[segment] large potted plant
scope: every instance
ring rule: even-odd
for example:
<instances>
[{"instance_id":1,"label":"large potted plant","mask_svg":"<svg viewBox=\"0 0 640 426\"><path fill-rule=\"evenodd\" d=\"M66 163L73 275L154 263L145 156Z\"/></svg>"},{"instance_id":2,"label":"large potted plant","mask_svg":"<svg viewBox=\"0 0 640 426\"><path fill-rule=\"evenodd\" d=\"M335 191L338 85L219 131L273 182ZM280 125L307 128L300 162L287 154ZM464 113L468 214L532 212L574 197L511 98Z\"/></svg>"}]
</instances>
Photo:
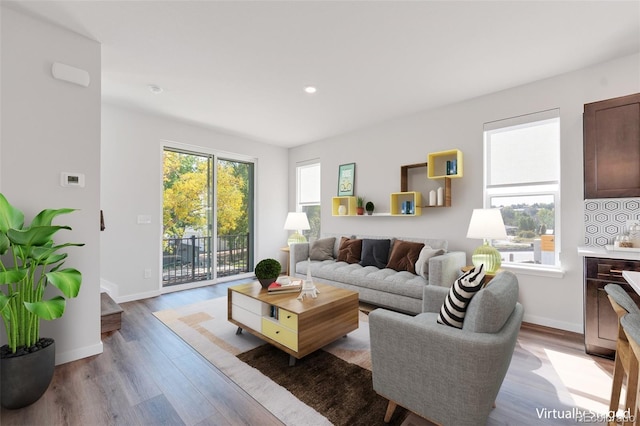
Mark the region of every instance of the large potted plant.
<instances>
[{"instance_id":1,"label":"large potted plant","mask_svg":"<svg viewBox=\"0 0 640 426\"><path fill-rule=\"evenodd\" d=\"M257 278L260 282L263 288L267 289L269 285L276 281L281 272L281 266L280 262L274 259L268 258L260 261L256 266L254 272Z\"/></svg>"},{"instance_id":2,"label":"large potted plant","mask_svg":"<svg viewBox=\"0 0 640 426\"><path fill-rule=\"evenodd\" d=\"M82 276L78 270L71 268L61 269L68 254L59 252L62 248L84 245L77 243L54 243L53 237L59 230L71 230L69 226L52 225L52 220L59 215L70 213L75 209L45 209L34 218L29 226L24 226L24 213L9 203L4 195L0 193L0 312L6 332L8 343L0 348L1 406L11 409L24 407L38 400L47 389L51 381L55 364L55 343L53 339L40 337L40 320L55 320L64 314L67 298L77 297L81 286ZM58 289L62 294L46 299L49 285Z\"/></svg>"}]
</instances>

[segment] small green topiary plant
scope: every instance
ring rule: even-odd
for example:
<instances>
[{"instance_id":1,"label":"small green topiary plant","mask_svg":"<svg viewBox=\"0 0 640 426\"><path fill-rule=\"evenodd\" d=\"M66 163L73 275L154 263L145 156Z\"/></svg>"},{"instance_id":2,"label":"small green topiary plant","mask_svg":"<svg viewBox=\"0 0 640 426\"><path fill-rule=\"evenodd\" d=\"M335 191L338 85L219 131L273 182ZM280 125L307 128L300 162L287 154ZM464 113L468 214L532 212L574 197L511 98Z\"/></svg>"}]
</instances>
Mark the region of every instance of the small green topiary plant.
<instances>
[{"instance_id":1,"label":"small green topiary plant","mask_svg":"<svg viewBox=\"0 0 640 426\"><path fill-rule=\"evenodd\" d=\"M373 202L370 201L366 203L365 208L365 209L370 216L373 212L375 207Z\"/></svg>"},{"instance_id":2,"label":"small green topiary plant","mask_svg":"<svg viewBox=\"0 0 640 426\"><path fill-rule=\"evenodd\" d=\"M281 272L281 266L280 262L276 260L271 258L267 258L260 261L256 266L254 272L257 278L260 282L263 288L266 288L277 279Z\"/></svg>"}]
</instances>

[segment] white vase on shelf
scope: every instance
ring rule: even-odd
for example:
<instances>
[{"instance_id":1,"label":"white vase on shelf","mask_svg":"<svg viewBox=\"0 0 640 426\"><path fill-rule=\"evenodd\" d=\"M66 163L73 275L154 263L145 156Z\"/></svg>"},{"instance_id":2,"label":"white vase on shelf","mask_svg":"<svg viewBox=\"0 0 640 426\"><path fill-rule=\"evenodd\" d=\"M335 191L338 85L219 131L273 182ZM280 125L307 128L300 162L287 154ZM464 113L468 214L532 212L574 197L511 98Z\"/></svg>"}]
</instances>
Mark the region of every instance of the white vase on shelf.
<instances>
[{"instance_id":1,"label":"white vase on shelf","mask_svg":"<svg viewBox=\"0 0 640 426\"><path fill-rule=\"evenodd\" d=\"M345 205L340 205L338 208L338 214L341 215L346 215L347 213L347 209Z\"/></svg>"}]
</instances>

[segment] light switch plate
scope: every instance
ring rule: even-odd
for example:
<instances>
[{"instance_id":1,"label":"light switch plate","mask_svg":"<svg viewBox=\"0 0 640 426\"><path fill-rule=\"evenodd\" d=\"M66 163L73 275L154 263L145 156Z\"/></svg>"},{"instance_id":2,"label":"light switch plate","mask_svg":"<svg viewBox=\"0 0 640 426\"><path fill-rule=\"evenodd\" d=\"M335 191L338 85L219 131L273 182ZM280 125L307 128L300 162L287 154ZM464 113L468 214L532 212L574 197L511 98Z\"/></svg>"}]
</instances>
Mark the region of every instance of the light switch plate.
<instances>
[{"instance_id":1,"label":"light switch plate","mask_svg":"<svg viewBox=\"0 0 640 426\"><path fill-rule=\"evenodd\" d=\"M137 223L140 224L151 224L151 216L149 215L138 215L137 218Z\"/></svg>"}]
</instances>

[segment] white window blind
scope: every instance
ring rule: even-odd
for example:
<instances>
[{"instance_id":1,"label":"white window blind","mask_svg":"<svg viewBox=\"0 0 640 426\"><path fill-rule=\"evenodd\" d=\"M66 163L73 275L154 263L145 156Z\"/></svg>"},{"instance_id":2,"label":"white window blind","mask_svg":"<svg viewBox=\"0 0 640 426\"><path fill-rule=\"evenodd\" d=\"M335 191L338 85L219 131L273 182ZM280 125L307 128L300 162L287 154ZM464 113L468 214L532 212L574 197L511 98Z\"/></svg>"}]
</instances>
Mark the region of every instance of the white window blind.
<instances>
[{"instance_id":1,"label":"white window blind","mask_svg":"<svg viewBox=\"0 0 640 426\"><path fill-rule=\"evenodd\" d=\"M298 173L298 204L301 205L320 204L321 199L320 188L321 188L320 181L320 163L315 163L297 167Z\"/></svg>"}]
</instances>

